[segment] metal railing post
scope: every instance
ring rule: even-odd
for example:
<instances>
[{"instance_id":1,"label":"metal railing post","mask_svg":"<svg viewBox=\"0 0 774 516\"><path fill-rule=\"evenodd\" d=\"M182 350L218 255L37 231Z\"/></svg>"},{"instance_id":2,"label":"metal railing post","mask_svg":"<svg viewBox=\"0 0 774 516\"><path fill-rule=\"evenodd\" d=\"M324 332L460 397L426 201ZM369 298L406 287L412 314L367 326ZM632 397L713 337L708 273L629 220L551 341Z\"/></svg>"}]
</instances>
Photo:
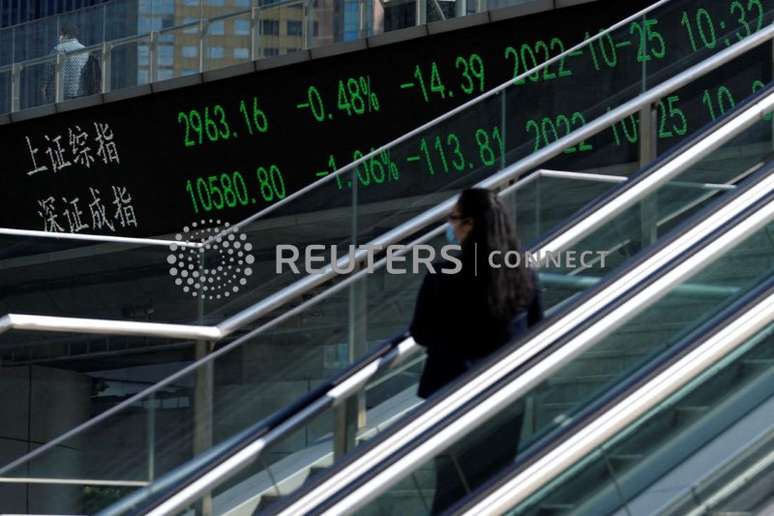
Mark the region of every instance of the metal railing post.
<instances>
[{"instance_id":1,"label":"metal railing post","mask_svg":"<svg viewBox=\"0 0 774 516\"><path fill-rule=\"evenodd\" d=\"M359 0L358 4L359 8L359 36L362 40L367 37L367 9L366 0Z\"/></svg>"},{"instance_id":2,"label":"metal railing post","mask_svg":"<svg viewBox=\"0 0 774 516\"><path fill-rule=\"evenodd\" d=\"M149 33L149 82L152 83L157 80L157 76L158 38L159 34L156 30Z\"/></svg>"},{"instance_id":3,"label":"metal railing post","mask_svg":"<svg viewBox=\"0 0 774 516\"><path fill-rule=\"evenodd\" d=\"M10 111L15 112L20 110L20 100L21 78L22 66L18 64L14 63L11 66L11 86Z\"/></svg>"},{"instance_id":4,"label":"metal railing post","mask_svg":"<svg viewBox=\"0 0 774 516\"><path fill-rule=\"evenodd\" d=\"M111 87L111 80L112 70L111 66L112 58L112 45L107 42L103 42L102 46L101 63L101 82L100 86L102 94L110 92Z\"/></svg>"},{"instance_id":5,"label":"metal railing post","mask_svg":"<svg viewBox=\"0 0 774 516\"><path fill-rule=\"evenodd\" d=\"M657 118L657 102L643 107L639 113L640 144L639 153L640 169L645 168L656 159L658 151L657 146L658 135L657 130L658 125ZM658 215L656 192L646 197L640 204L641 240L640 249L645 248L656 241L658 233L657 229Z\"/></svg>"},{"instance_id":6,"label":"metal railing post","mask_svg":"<svg viewBox=\"0 0 774 516\"><path fill-rule=\"evenodd\" d=\"M214 388L213 363L209 361L205 366L196 370L195 376L194 399L194 421L193 454L196 456L210 449L213 443L213 418L214 402L213 398ZM203 516L211 516L213 513L211 493L207 493L198 500L196 514ZM195 346L195 357L197 361L208 355L213 348L214 342L209 341L205 342L197 342Z\"/></svg>"},{"instance_id":7,"label":"metal railing post","mask_svg":"<svg viewBox=\"0 0 774 516\"><path fill-rule=\"evenodd\" d=\"M640 137L639 158L641 167L645 167L657 157L657 104L655 103L646 106L641 109L639 113Z\"/></svg>"},{"instance_id":8,"label":"metal railing post","mask_svg":"<svg viewBox=\"0 0 774 516\"><path fill-rule=\"evenodd\" d=\"M427 0L415 0L416 10L416 25L422 25L426 23L427 19Z\"/></svg>"},{"instance_id":9,"label":"metal railing post","mask_svg":"<svg viewBox=\"0 0 774 516\"><path fill-rule=\"evenodd\" d=\"M103 43L107 41L107 3L103 3L102 6L102 41Z\"/></svg>"},{"instance_id":10,"label":"metal railing post","mask_svg":"<svg viewBox=\"0 0 774 516\"><path fill-rule=\"evenodd\" d=\"M64 84L63 71L64 55L61 53L57 53L56 57L54 75L55 73L55 102L59 103L64 100Z\"/></svg>"},{"instance_id":11,"label":"metal railing post","mask_svg":"<svg viewBox=\"0 0 774 516\"><path fill-rule=\"evenodd\" d=\"M314 19L316 13L312 4L313 0L305 0L303 7L303 15L304 21L302 25L303 37L303 49L309 49L313 47L314 29Z\"/></svg>"},{"instance_id":12,"label":"metal railing post","mask_svg":"<svg viewBox=\"0 0 774 516\"><path fill-rule=\"evenodd\" d=\"M205 72L205 53L207 49L206 40L208 29L208 21L202 17L200 18L199 31L199 73Z\"/></svg>"},{"instance_id":13,"label":"metal railing post","mask_svg":"<svg viewBox=\"0 0 774 516\"><path fill-rule=\"evenodd\" d=\"M258 20L259 8L255 6L252 6L250 16L250 58L253 62L258 59L258 46L260 34L259 33Z\"/></svg>"},{"instance_id":14,"label":"metal railing post","mask_svg":"<svg viewBox=\"0 0 774 516\"><path fill-rule=\"evenodd\" d=\"M148 411L147 430L148 433L147 438L148 447L147 452L148 482L153 482L155 479L155 465L156 417L156 397L155 393L149 399Z\"/></svg>"},{"instance_id":15,"label":"metal railing post","mask_svg":"<svg viewBox=\"0 0 774 516\"><path fill-rule=\"evenodd\" d=\"M455 16L457 17L461 17L466 16L467 12L467 0L456 0L455 3Z\"/></svg>"}]
</instances>

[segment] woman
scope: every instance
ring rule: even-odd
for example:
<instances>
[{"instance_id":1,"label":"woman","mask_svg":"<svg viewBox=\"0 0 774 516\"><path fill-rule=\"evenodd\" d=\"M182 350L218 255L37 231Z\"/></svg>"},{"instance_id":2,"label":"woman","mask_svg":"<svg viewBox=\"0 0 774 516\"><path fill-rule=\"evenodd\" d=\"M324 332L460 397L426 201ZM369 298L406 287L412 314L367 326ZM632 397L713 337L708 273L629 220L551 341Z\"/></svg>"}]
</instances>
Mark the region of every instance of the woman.
<instances>
[{"instance_id":1,"label":"woman","mask_svg":"<svg viewBox=\"0 0 774 516\"><path fill-rule=\"evenodd\" d=\"M540 293L534 275L525 266L494 268L489 265L489 256L498 250L501 255L520 248L515 231L507 211L494 193L485 189L474 188L463 191L449 216L448 240L461 246L459 257L463 266L458 274L429 274L425 277L419 293L410 332L416 342L427 349L427 360L419 385L418 396L427 398L471 368L474 364L524 332L543 318ZM463 439L464 444L455 446L436 459L436 490L433 505L433 513L442 511L514 459L517 448L523 414L510 412L503 414Z\"/></svg>"}]
</instances>

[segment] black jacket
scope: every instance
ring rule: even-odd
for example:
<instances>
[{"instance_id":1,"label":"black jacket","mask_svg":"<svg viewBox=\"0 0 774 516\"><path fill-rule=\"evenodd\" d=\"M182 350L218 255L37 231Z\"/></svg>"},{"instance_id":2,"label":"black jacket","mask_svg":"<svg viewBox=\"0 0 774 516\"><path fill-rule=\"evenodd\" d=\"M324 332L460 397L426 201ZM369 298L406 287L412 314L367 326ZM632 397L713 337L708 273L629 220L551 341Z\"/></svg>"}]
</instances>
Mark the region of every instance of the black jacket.
<instances>
[{"instance_id":1,"label":"black jacket","mask_svg":"<svg viewBox=\"0 0 774 516\"><path fill-rule=\"evenodd\" d=\"M510 321L503 321L492 317L487 309L485 288L479 278L464 274L448 275L438 273L425 276L417 298L414 316L409 331L416 342L427 349L427 359L418 390L419 397L426 398L465 372L471 363L490 354L512 339L524 333L543 318L542 298L536 278L533 274L533 298L527 309L519 313Z\"/></svg>"}]
</instances>

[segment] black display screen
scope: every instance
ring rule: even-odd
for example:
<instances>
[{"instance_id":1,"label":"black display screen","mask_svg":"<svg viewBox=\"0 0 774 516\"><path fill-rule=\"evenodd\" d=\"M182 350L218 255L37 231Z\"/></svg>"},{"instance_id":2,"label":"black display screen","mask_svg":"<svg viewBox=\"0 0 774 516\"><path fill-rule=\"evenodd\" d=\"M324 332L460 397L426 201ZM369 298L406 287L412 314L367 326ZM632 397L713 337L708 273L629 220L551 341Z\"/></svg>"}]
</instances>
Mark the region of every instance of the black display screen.
<instances>
[{"instance_id":1,"label":"black display screen","mask_svg":"<svg viewBox=\"0 0 774 516\"><path fill-rule=\"evenodd\" d=\"M173 233L195 220L210 216L235 223L374 149L571 47L651 3L647 0L603 1L467 28L54 115L0 127L7 166L2 175L0 226L38 230L145 236ZM642 19L510 88L504 99L490 99L490 103L366 163L356 174L365 200L387 199L438 189L437 182L453 174L484 174L497 168L504 155L510 161L541 148L685 65L729 46L768 23L771 0L706 0L679 3L663 16ZM704 126L770 80L770 48L760 48L725 70L713 85L669 97L659 104L659 138L667 145ZM558 163L577 169L636 160L638 133L636 118L617 124L597 138L567 150ZM352 180L345 177L335 184L346 204Z\"/></svg>"}]
</instances>

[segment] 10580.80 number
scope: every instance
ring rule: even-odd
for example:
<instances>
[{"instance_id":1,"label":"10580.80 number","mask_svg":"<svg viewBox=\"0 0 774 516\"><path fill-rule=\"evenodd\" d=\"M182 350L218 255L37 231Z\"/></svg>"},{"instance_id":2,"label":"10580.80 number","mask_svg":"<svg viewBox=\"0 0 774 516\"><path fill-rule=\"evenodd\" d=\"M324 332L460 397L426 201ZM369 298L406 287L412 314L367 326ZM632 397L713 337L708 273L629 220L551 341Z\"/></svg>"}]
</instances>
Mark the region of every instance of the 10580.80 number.
<instances>
[{"instance_id":1,"label":"10580.80 number","mask_svg":"<svg viewBox=\"0 0 774 516\"><path fill-rule=\"evenodd\" d=\"M282 199L286 196L286 189L282 173L276 165L272 164L266 167L261 166L256 169L255 176L257 187L250 188L241 172L237 171L187 180L185 188L189 195L195 213L204 212L257 204L258 200L257 194L249 192L257 192L266 204Z\"/></svg>"}]
</instances>

